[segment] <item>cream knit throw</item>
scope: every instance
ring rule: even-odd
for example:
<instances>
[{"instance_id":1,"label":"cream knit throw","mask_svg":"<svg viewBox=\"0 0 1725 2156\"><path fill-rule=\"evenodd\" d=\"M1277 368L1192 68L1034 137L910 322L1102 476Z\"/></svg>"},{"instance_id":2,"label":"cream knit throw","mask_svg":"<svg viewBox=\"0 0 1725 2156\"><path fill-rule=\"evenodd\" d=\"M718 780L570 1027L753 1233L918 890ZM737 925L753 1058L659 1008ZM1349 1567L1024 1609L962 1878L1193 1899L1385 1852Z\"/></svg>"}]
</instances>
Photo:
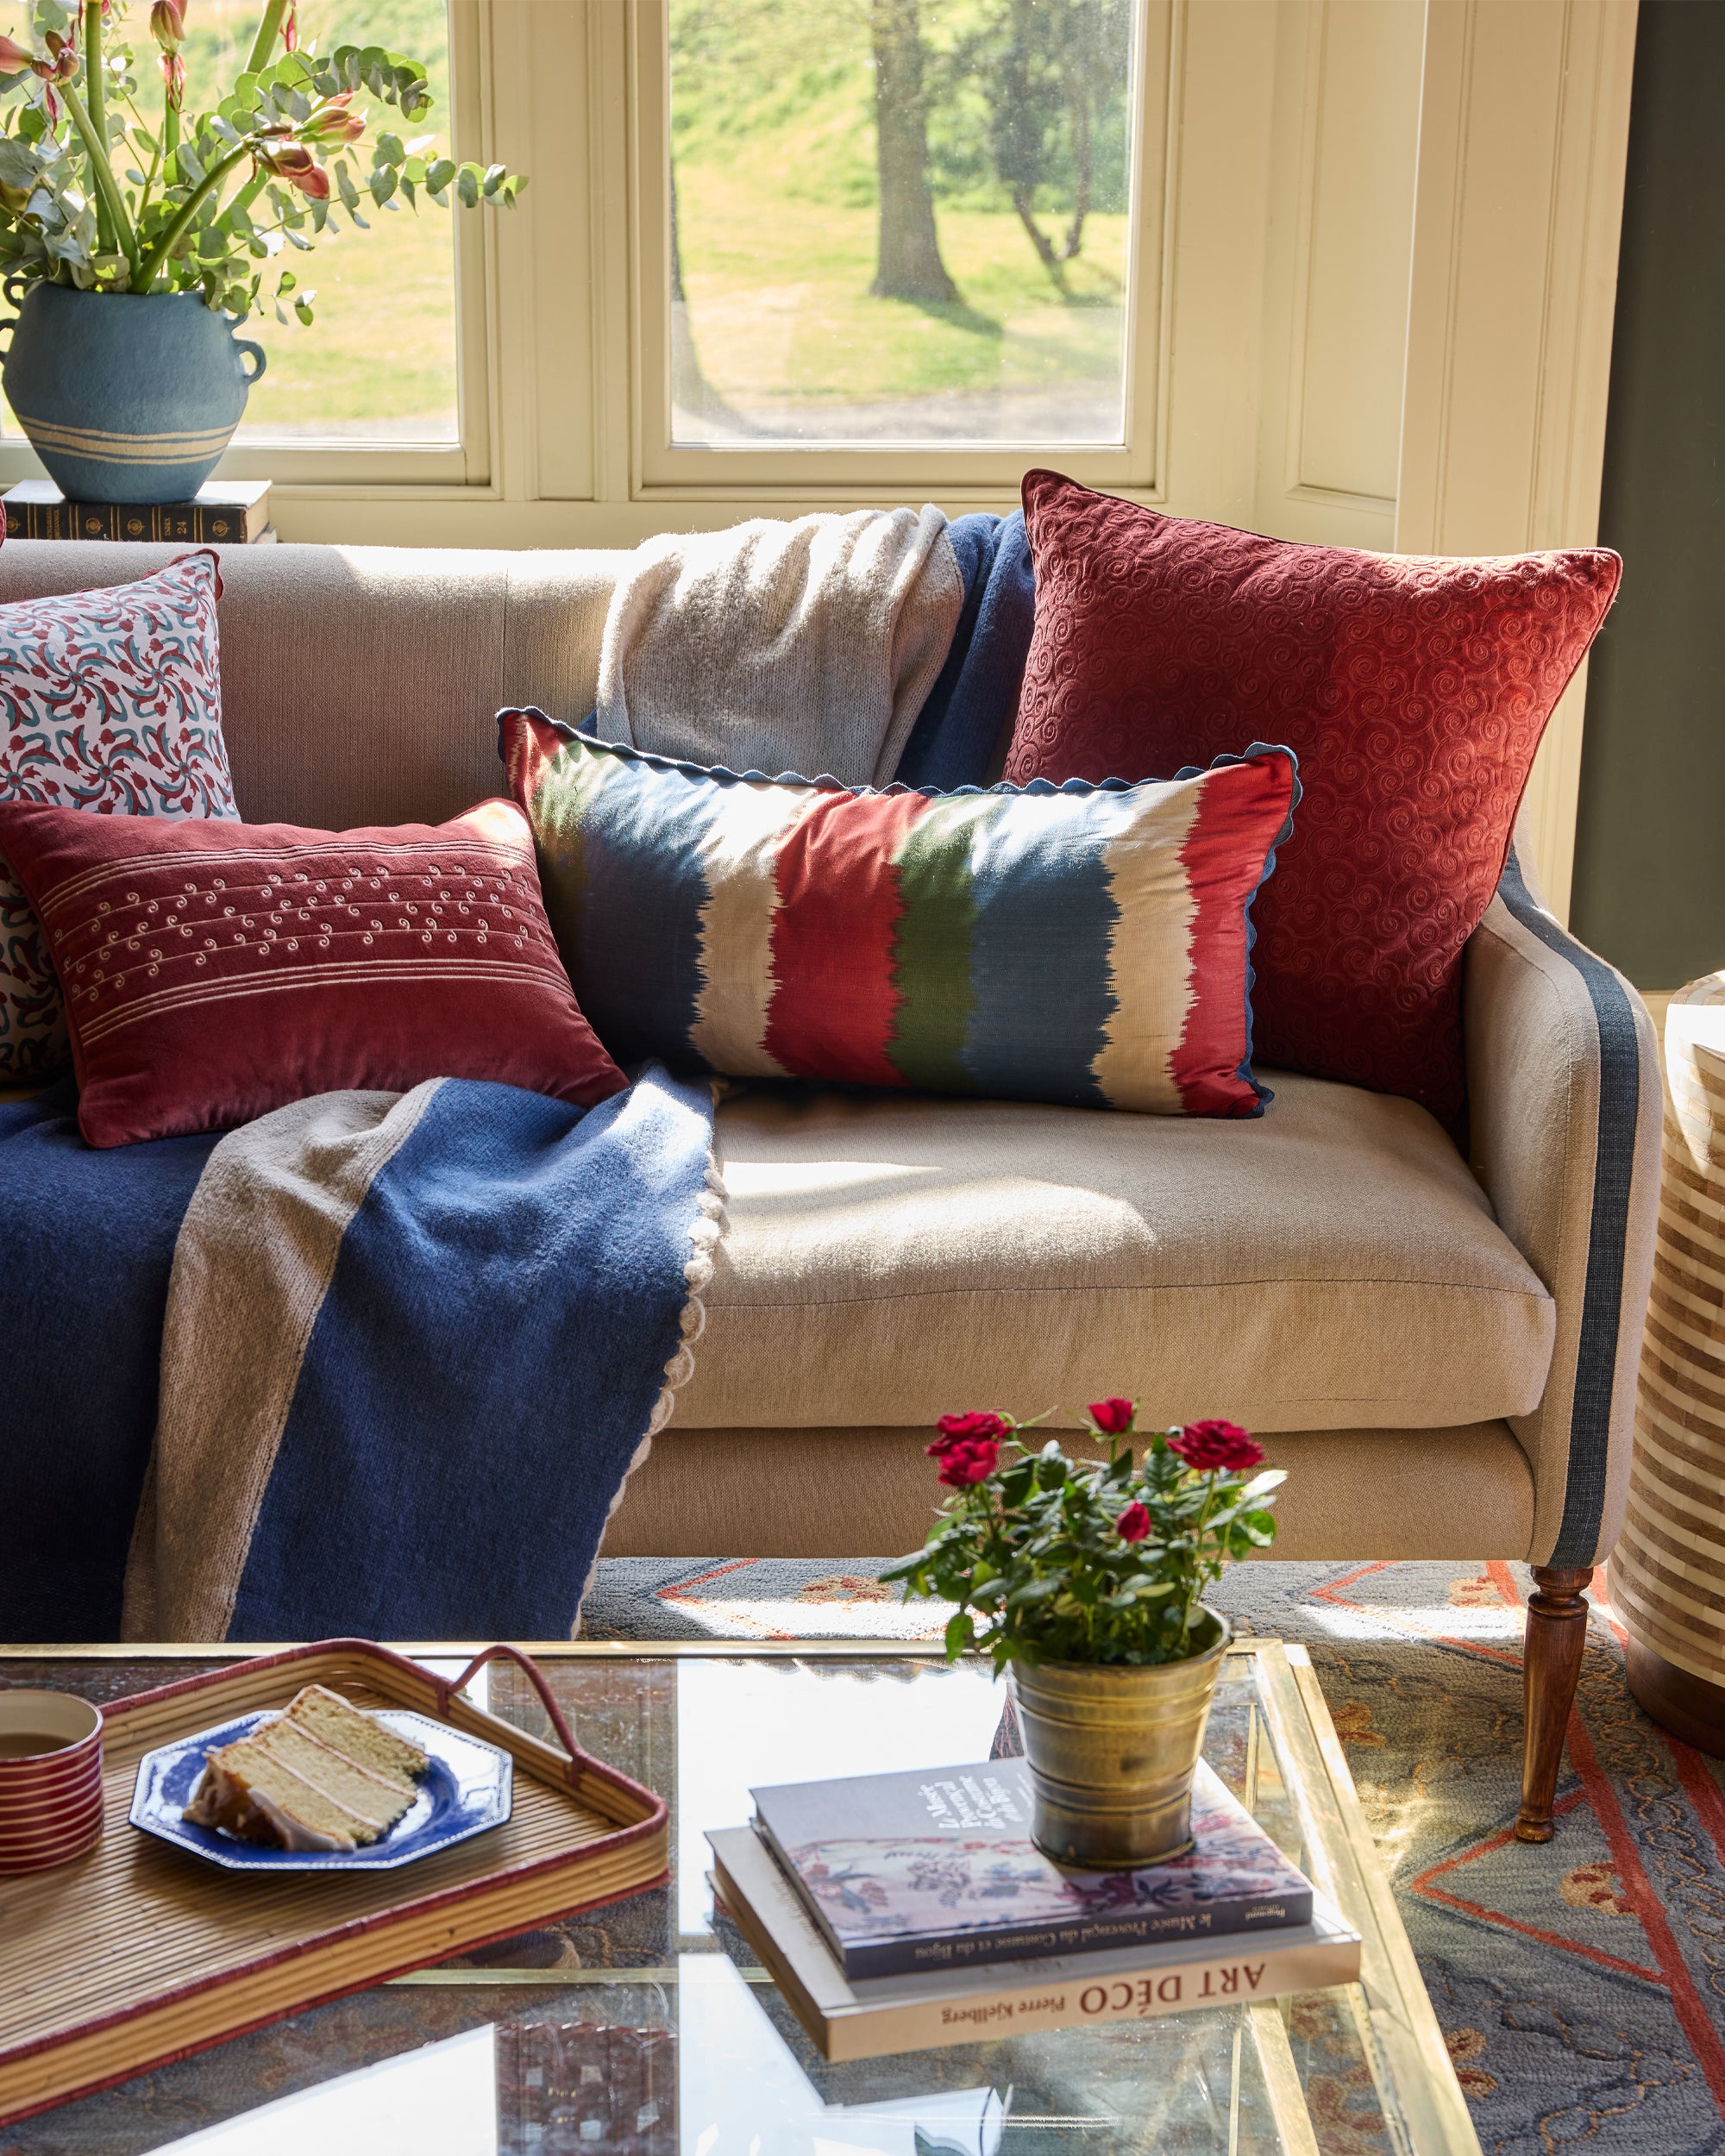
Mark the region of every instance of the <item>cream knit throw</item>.
<instances>
[{"instance_id":1,"label":"cream knit throw","mask_svg":"<svg viewBox=\"0 0 1725 2156\"><path fill-rule=\"evenodd\" d=\"M963 581L943 512L927 505L919 514L909 509L812 514L794 521L754 520L718 533L660 536L637 548L611 600L602 642L597 707L599 738L705 765L835 778L850 785L888 784L920 708L946 656L962 607Z\"/></svg>"}]
</instances>

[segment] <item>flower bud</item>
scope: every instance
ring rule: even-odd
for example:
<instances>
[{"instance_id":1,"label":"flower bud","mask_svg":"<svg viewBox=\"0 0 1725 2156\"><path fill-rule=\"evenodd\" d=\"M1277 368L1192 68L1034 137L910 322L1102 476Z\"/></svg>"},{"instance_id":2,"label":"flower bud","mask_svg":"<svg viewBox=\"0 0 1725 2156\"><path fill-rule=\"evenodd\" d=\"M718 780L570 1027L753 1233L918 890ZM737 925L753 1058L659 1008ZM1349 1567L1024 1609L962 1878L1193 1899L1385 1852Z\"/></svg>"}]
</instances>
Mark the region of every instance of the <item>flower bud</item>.
<instances>
[{"instance_id":1,"label":"flower bud","mask_svg":"<svg viewBox=\"0 0 1725 2156\"><path fill-rule=\"evenodd\" d=\"M34 65L34 54L9 37L0 34L0 73L15 74L31 70Z\"/></svg>"},{"instance_id":2,"label":"flower bud","mask_svg":"<svg viewBox=\"0 0 1725 2156\"><path fill-rule=\"evenodd\" d=\"M281 31L285 49L290 52L296 51L298 42L297 13L297 5L290 4L282 22Z\"/></svg>"},{"instance_id":3,"label":"flower bud","mask_svg":"<svg viewBox=\"0 0 1725 2156\"><path fill-rule=\"evenodd\" d=\"M284 142L279 147L259 154L267 169L310 198L325 200L329 198L330 186L328 174L317 161L310 148L298 142Z\"/></svg>"},{"instance_id":4,"label":"flower bud","mask_svg":"<svg viewBox=\"0 0 1725 2156\"><path fill-rule=\"evenodd\" d=\"M159 57L168 103L176 112L182 108L185 78L185 61L177 52L164 51Z\"/></svg>"},{"instance_id":5,"label":"flower bud","mask_svg":"<svg viewBox=\"0 0 1725 2156\"><path fill-rule=\"evenodd\" d=\"M363 135L367 122L365 114L354 115L348 109L354 92L347 91L334 96L315 111L301 130L302 140L333 146L355 142Z\"/></svg>"},{"instance_id":6,"label":"flower bud","mask_svg":"<svg viewBox=\"0 0 1725 2156\"><path fill-rule=\"evenodd\" d=\"M1115 1521L1116 1531L1122 1540L1129 1544L1135 1544L1146 1539L1151 1532L1151 1519L1147 1508L1141 1501L1135 1501L1126 1507Z\"/></svg>"},{"instance_id":7,"label":"flower bud","mask_svg":"<svg viewBox=\"0 0 1725 2156\"><path fill-rule=\"evenodd\" d=\"M177 0L155 0L150 12L149 25L152 34L165 53L172 53L177 51L185 36L183 11Z\"/></svg>"}]
</instances>

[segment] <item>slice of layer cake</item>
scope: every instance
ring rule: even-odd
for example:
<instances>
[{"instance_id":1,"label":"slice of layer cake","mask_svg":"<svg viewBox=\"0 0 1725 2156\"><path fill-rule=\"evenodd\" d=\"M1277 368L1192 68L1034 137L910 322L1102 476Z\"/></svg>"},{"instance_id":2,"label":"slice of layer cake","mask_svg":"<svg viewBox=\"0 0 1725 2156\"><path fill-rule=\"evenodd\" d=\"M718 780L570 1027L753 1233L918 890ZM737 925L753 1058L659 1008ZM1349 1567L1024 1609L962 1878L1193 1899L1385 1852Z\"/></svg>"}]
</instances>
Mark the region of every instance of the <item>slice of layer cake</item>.
<instances>
[{"instance_id":1,"label":"slice of layer cake","mask_svg":"<svg viewBox=\"0 0 1725 2156\"><path fill-rule=\"evenodd\" d=\"M430 1764L424 1752L323 1686L303 1689L285 1713L242 1739L211 1752L185 1815L191 1822L294 1850L348 1850L379 1839L414 1803L416 1779Z\"/></svg>"}]
</instances>

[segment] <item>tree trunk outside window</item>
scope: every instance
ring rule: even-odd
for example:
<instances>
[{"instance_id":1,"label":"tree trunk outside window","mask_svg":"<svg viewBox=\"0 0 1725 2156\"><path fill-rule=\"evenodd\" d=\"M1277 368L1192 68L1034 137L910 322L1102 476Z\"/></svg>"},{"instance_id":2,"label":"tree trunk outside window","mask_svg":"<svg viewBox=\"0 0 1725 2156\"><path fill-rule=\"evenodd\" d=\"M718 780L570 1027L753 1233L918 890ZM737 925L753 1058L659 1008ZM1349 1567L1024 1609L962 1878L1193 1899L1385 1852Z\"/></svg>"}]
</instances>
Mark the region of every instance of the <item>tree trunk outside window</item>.
<instances>
[{"instance_id":1,"label":"tree trunk outside window","mask_svg":"<svg viewBox=\"0 0 1725 2156\"><path fill-rule=\"evenodd\" d=\"M673 400L692 412L724 414L727 410L706 378L690 324L682 270L679 230L677 183L674 164L670 175L671 331L671 376Z\"/></svg>"},{"instance_id":2,"label":"tree trunk outside window","mask_svg":"<svg viewBox=\"0 0 1725 2156\"><path fill-rule=\"evenodd\" d=\"M871 0L871 28L874 55L879 204L878 267L870 291L875 295L934 304L956 302L959 294L941 259L928 180L924 58L917 0Z\"/></svg>"}]
</instances>

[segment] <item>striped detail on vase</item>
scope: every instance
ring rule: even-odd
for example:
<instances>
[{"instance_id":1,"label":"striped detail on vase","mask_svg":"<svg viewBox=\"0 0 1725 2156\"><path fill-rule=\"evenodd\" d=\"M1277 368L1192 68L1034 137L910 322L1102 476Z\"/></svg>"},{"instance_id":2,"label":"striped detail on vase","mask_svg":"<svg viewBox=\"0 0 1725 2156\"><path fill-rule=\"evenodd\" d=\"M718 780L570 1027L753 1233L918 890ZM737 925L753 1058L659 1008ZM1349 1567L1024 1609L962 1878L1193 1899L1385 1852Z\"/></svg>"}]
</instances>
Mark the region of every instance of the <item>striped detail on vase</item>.
<instances>
[{"instance_id":1,"label":"striped detail on vase","mask_svg":"<svg viewBox=\"0 0 1725 2156\"><path fill-rule=\"evenodd\" d=\"M1610 1563L1612 1602L1635 1638L1678 1668L1716 1684L1725 1684L1725 971L1691 984L1673 996L1665 1018L1667 1095L1654 1274L1640 1368L1634 1446L1625 1527Z\"/></svg>"},{"instance_id":2,"label":"striped detail on vase","mask_svg":"<svg viewBox=\"0 0 1725 2156\"><path fill-rule=\"evenodd\" d=\"M97 461L145 465L201 462L226 448L238 422L189 432L143 434L76 428L19 412L16 416L31 443Z\"/></svg>"},{"instance_id":3,"label":"striped detail on vase","mask_svg":"<svg viewBox=\"0 0 1725 2156\"><path fill-rule=\"evenodd\" d=\"M533 821L547 906L581 1006L613 1053L626 1062L651 1055L729 1075L793 1077L1182 1114L1255 1115L1263 1096L1251 1079L1247 908L1288 829L1297 785L1290 752L1263 748L1169 782L883 793L706 769L596 742L528 710L499 719L511 787Z\"/></svg>"}]
</instances>

